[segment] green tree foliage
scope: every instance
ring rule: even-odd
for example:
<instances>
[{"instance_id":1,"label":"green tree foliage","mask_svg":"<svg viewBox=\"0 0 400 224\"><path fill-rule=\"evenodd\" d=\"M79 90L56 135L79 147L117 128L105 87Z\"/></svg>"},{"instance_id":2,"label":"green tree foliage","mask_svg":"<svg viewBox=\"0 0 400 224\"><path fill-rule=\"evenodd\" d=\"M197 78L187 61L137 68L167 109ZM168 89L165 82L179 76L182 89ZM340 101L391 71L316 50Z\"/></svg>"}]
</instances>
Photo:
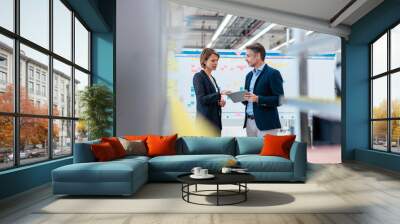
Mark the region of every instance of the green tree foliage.
<instances>
[{"instance_id":1,"label":"green tree foliage","mask_svg":"<svg viewBox=\"0 0 400 224\"><path fill-rule=\"evenodd\" d=\"M90 87L86 87L80 94L80 107L83 109L82 114L82 118L87 126L89 134L89 139L95 139L103 137L109 136L109 132L107 130L111 127L112 123L112 119L113 97L112 93L106 86L99 84L95 84Z\"/></svg>"}]
</instances>

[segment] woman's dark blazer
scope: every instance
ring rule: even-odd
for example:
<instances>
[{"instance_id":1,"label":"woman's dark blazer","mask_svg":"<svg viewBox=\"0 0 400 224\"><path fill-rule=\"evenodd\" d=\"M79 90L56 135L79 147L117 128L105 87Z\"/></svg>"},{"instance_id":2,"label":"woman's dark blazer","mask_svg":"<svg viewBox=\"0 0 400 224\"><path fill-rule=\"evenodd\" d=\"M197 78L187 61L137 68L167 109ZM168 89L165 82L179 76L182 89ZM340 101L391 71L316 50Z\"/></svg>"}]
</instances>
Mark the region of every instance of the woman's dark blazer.
<instances>
[{"instance_id":1,"label":"woman's dark blazer","mask_svg":"<svg viewBox=\"0 0 400 224\"><path fill-rule=\"evenodd\" d=\"M216 89L207 75L203 69L201 71L195 74L193 78L193 84L196 96L196 102L197 116L201 115L213 124L216 128L220 130L222 129L221 116L221 108L218 103L221 97L219 88L214 78L212 77L216 85Z\"/></svg>"}]
</instances>

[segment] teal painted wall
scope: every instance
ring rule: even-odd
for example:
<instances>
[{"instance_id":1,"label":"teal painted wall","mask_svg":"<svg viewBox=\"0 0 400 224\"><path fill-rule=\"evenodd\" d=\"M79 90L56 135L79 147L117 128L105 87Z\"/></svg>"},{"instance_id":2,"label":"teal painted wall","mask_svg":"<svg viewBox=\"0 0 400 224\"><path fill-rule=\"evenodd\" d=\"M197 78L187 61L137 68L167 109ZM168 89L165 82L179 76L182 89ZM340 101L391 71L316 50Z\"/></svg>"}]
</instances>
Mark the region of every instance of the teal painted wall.
<instances>
[{"instance_id":1,"label":"teal painted wall","mask_svg":"<svg viewBox=\"0 0 400 224\"><path fill-rule=\"evenodd\" d=\"M400 172L400 155L396 155L391 153L377 151L373 151L364 149L356 149L355 152L355 159L356 161L360 161L368 164L371 165L388 169L395 171Z\"/></svg>"},{"instance_id":2,"label":"teal painted wall","mask_svg":"<svg viewBox=\"0 0 400 224\"><path fill-rule=\"evenodd\" d=\"M47 183L51 180L51 171L56 168L62 166L67 165L72 163L72 157L57 160L49 161L42 163L26 166L10 170L0 172L0 199L11 196L13 195L30 189Z\"/></svg>"},{"instance_id":3,"label":"teal painted wall","mask_svg":"<svg viewBox=\"0 0 400 224\"><path fill-rule=\"evenodd\" d=\"M398 170L400 163L399 156L389 155L392 156L389 160L387 155L383 156L378 152L369 150L369 100L369 43L394 24L400 21L400 0L386 0L352 26L351 34L349 39L343 46L342 51L344 55L344 79L342 79L344 90L343 99L344 115L343 119L344 123L344 138L342 144L343 149L342 154L343 160L356 160L394 170ZM355 153L355 149L363 151Z\"/></svg>"},{"instance_id":4,"label":"teal painted wall","mask_svg":"<svg viewBox=\"0 0 400 224\"><path fill-rule=\"evenodd\" d=\"M110 88L115 96L114 83L114 46L113 39L114 41L113 33L92 33L92 75L93 75L92 79L93 83L103 84ZM109 130L110 134L114 134L114 125Z\"/></svg>"},{"instance_id":5,"label":"teal painted wall","mask_svg":"<svg viewBox=\"0 0 400 224\"><path fill-rule=\"evenodd\" d=\"M116 102L115 93L115 70L114 66L115 60L114 44L115 36L115 24L116 2L112 0L97 0L97 6L99 11L103 16L105 22L108 26L108 32L99 32L93 31L91 40L92 46L92 71L93 75L92 80L93 83L98 83L103 84L109 87L113 93L114 96L113 123L112 127L110 127L109 131L111 135L115 135L115 106Z\"/></svg>"}]
</instances>

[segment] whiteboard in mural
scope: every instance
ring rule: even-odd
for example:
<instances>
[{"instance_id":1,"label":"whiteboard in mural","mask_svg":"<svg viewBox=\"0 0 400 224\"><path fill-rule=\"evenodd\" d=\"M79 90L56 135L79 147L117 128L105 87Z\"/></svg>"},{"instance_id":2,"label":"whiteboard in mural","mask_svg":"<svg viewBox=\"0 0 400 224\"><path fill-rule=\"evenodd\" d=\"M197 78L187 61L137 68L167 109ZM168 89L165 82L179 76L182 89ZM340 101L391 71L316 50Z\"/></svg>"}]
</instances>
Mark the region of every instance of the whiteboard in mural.
<instances>
[{"instance_id":1,"label":"whiteboard in mural","mask_svg":"<svg viewBox=\"0 0 400 224\"><path fill-rule=\"evenodd\" d=\"M201 49L185 49L175 55L175 69L168 71L168 80L175 80L178 95L181 101L185 106L188 112L194 117L196 112L196 100L192 80L195 73L201 70L199 60ZM238 91L244 89L245 77L247 73L251 71L245 60L245 51L222 50L218 50L220 57L218 68L213 74L221 90L227 90ZM333 98L335 97L334 84L334 74L335 58L331 55L324 55L320 56L310 57L308 61L309 89L310 96L315 96ZM280 71L284 81L284 89L286 97L297 97L299 92L298 68L296 59L297 58L279 53L267 52L266 63ZM222 110L222 119L223 125L222 136L245 136L245 131L242 127L243 125L245 108L243 104L239 103L234 103L228 99L226 105ZM288 106L280 106L279 111L283 131L299 135L299 109Z\"/></svg>"}]
</instances>

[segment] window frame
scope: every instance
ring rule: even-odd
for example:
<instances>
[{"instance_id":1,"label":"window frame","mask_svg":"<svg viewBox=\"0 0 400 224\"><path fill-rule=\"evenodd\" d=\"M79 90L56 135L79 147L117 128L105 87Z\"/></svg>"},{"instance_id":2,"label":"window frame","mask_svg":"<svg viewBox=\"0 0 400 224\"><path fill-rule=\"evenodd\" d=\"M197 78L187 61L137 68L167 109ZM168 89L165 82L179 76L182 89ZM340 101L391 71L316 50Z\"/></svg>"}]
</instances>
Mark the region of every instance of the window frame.
<instances>
[{"instance_id":1,"label":"window frame","mask_svg":"<svg viewBox=\"0 0 400 224\"><path fill-rule=\"evenodd\" d=\"M392 117L392 110L391 106L392 102L391 95L392 88L391 83L392 76L400 72L400 67L395 68L391 69L391 50L392 52L391 43L391 33L392 29L399 25L400 25L400 21L397 21L380 34L368 44L369 50L369 88L369 150L384 152L394 154L400 154L400 152L392 152L392 121L396 121L400 120L400 117ZM385 118L373 118L373 81L382 77L386 77L387 95L387 103L386 107L387 112ZM373 72L373 44L378 40L386 34L387 36L387 64L386 71L382 73L374 75ZM387 126L386 151L381 150L374 148L373 123L377 121L387 121Z\"/></svg>"},{"instance_id":2,"label":"window frame","mask_svg":"<svg viewBox=\"0 0 400 224\"><path fill-rule=\"evenodd\" d=\"M56 160L68 157L73 156L75 139L75 129L76 123L80 118L75 116L75 109L73 106L70 116L59 116L53 115L53 59L57 60L71 67L71 83L74 84L75 80L75 68L89 76L89 81L88 86L92 85L92 66L91 56L92 42L91 44L92 31L80 16L72 8L65 0L59 0L67 9L71 11L71 16L70 21L72 29L70 34L71 36L71 59L68 59L54 52L53 26L54 22L53 11L53 0L48 0L49 4L49 47L48 49L25 38L20 35L20 0L13 0L14 19L14 30L12 31L0 26L0 34L13 40L14 49L13 50L13 64L11 69L14 81L14 108L13 112L4 112L0 111L0 116L11 116L13 120L13 150L14 156L13 166L10 167L0 168L0 172L21 167L45 162L51 160ZM45 93L48 98L48 106L49 110L46 115L20 113L20 63L20 45L22 44L48 56L49 57L47 84L45 88L48 93ZM21 164L20 157L19 143L20 139L20 119L25 117L30 118L43 118L47 119L48 125L48 131L47 142L49 143L46 150L48 150L48 157L40 161L31 163ZM53 121L64 120L71 121L72 128L71 139L71 151L70 155L56 156L53 155L54 150L53 143ZM89 61L88 70L75 63L75 18L81 23L88 32L88 53ZM74 85L71 85L72 100L71 104L74 105L76 96ZM36 69L34 69L32 81L36 84ZM27 81L30 80L30 73L26 74ZM41 83L41 76L39 76L39 83Z\"/></svg>"}]
</instances>

